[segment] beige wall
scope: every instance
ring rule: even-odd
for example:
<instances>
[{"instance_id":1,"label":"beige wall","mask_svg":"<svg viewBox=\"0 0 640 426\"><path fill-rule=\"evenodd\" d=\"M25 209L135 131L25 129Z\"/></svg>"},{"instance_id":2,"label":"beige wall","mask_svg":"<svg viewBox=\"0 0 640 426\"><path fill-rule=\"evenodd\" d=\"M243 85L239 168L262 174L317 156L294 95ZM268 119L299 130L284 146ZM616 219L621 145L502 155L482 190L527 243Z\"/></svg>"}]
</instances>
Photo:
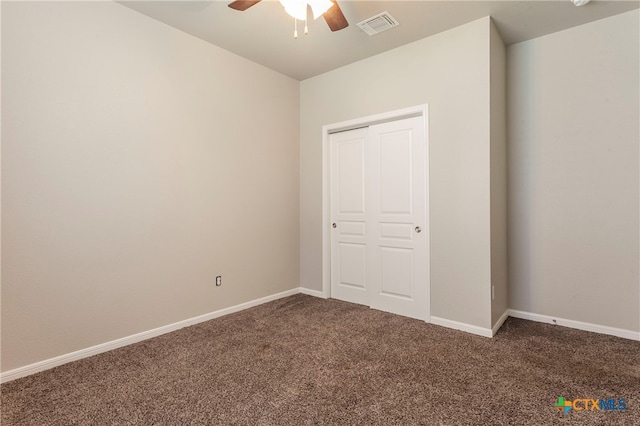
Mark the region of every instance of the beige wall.
<instances>
[{"instance_id":1,"label":"beige wall","mask_svg":"<svg viewBox=\"0 0 640 426\"><path fill-rule=\"evenodd\" d=\"M2 2L2 371L8 370L272 294L298 287L298 163L299 83L111 2ZM214 287L215 275L223 275L223 287Z\"/></svg>"},{"instance_id":2,"label":"beige wall","mask_svg":"<svg viewBox=\"0 0 640 426\"><path fill-rule=\"evenodd\" d=\"M431 315L485 328L491 327L490 285L491 273L490 249L489 126L489 35L490 21L488 17L304 81L301 85L300 197L301 231L300 251L301 261L301 285L310 289L322 290L322 126L329 124L425 103L429 104L430 130Z\"/></svg>"},{"instance_id":3,"label":"beige wall","mask_svg":"<svg viewBox=\"0 0 640 426\"><path fill-rule=\"evenodd\" d=\"M639 11L633 11L512 46L508 50L509 160L509 188L510 308L527 312L640 332L639 237L639 153L640 130Z\"/></svg>"},{"instance_id":4,"label":"beige wall","mask_svg":"<svg viewBox=\"0 0 640 426\"><path fill-rule=\"evenodd\" d=\"M491 325L495 326L508 309L508 282L507 278L508 262L507 233L507 172L506 73L506 47L495 25L491 21L490 38L491 61L490 76L490 129L491 133L490 138L491 212L491 284L494 288L494 298L491 303Z\"/></svg>"}]
</instances>

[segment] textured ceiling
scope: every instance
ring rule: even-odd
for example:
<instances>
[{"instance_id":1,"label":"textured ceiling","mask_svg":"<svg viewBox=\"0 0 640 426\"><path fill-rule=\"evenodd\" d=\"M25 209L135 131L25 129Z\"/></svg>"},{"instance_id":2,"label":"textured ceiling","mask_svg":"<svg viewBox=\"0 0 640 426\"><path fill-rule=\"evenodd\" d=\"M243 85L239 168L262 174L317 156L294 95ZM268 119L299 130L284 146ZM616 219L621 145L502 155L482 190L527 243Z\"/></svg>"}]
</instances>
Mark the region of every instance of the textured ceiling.
<instances>
[{"instance_id":1,"label":"textured ceiling","mask_svg":"<svg viewBox=\"0 0 640 426\"><path fill-rule=\"evenodd\" d=\"M348 28L332 33L322 18L309 23L309 35L301 35L297 40L293 38L293 21L276 0L264 0L243 12L227 8L227 1L182 1L121 1L123 5L255 62L297 79L302 80L486 16L492 17L507 45L530 39L638 8L640 0L616 1L594 0L582 7L576 7L568 0L502 1L372 1L337 0L350 24ZM400 22L399 26L374 36L368 36L355 24L386 10Z\"/></svg>"}]
</instances>

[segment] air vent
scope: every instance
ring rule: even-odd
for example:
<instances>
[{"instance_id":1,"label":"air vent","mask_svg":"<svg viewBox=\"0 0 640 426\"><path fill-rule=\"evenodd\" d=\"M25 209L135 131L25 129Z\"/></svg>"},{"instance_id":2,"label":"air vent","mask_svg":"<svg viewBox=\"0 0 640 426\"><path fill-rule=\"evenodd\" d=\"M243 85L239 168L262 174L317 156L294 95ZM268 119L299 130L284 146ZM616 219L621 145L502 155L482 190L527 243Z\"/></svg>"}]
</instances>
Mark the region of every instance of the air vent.
<instances>
[{"instance_id":1,"label":"air vent","mask_svg":"<svg viewBox=\"0 0 640 426\"><path fill-rule=\"evenodd\" d=\"M372 36L389 29L397 26L400 24L386 11L365 20L357 24L358 26L370 36Z\"/></svg>"}]
</instances>

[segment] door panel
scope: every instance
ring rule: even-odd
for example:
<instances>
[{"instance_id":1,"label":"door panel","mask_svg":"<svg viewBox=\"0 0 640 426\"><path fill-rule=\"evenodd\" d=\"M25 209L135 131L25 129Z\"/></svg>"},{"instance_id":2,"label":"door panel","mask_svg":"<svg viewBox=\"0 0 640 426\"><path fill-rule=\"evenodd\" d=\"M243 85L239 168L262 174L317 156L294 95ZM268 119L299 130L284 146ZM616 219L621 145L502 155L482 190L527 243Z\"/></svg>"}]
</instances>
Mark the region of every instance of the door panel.
<instances>
[{"instance_id":1,"label":"door panel","mask_svg":"<svg viewBox=\"0 0 640 426\"><path fill-rule=\"evenodd\" d=\"M369 262L381 266L381 271L372 270L368 277L370 307L410 317L426 320L428 311L428 265L426 205L426 145L422 118L418 117L370 126L367 148L374 152L372 164L367 164L367 173L373 177L370 183L380 189L372 192L373 197L368 205L368 216L371 222L368 243Z\"/></svg>"},{"instance_id":2,"label":"door panel","mask_svg":"<svg viewBox=\"0 0 640 426\"><path fill-rule=\"evenodd\" d=\"M413 299L413 290L412 286L413 280L412 274L413 264L413 251L409 249L390 247L380 247L381 261L381 285L380 294L383 296L389 296L403 298L409 301Z\"/></svg>"},{"instance_id":3,"label":"door panel","mask_svg":"<svg viewBox=\"0 0 640 426\"><path fill-rule=\"evenodd\" d=\"M408 240L412 240L414 230L412 224L404 223L380 223L380 237L383 239Z\"/></svg>"},{"instance_id":4,"label":"door panel","mask_svg":"<svg viewBox=\"0 0 640 426\"><path fill-rule=\"evenodd\" d=\"M366 281L366 246L363 244L339 243L339 254L340 280L339 284L342 286L353 287L364 290Z\"/></svg>"},{"instance_id":5,"label":"door panel","mask_svg":"<svg viewBox=\"0 0 640 426\"><path fill-rule=\"evenodd\" d=\"M364 214L365 210L364 201L364 181L365 177L364 166L364 138L358 137L354 139L348 139L338 142L336 146L337 149L336 158L338 168L336 177L338 181L338 208L337 212L340 214Z\"/></svg>"},{"instance_id":6,"label":"door panel","mask_svg":"<svg viewBox=\"0 0 640 426\"><path fill-rule=\"evenodd\" d=\"M360 129L331 135L331 199L332 221L335 226L332 230L331 247L331 293L334 298L360 304L368 304L367 276L366 272L367 258L367 237L365 183L365 146L367 135L367 129Z\"/></svg>"},{"instance_id":7,"label":"door panel","mask_svg":"<svg viewBox=\"0 0 640 426\"><path fill-rule=\"evenodd\" d=\"M378 134L379 164L380 212L384 214L412 214L412 142L412 135L410 130L402 130L397 132ZM372 131L376 130L375 126Z\"/></svg>"}]
</instances>

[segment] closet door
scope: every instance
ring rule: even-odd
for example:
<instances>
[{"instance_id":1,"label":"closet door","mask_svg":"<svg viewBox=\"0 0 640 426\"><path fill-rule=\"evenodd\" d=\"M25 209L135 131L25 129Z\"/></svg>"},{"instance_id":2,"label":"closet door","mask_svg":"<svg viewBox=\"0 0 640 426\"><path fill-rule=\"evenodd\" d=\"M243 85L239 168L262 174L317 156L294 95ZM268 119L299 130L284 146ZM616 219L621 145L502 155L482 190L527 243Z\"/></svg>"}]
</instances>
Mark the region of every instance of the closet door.
<instances>
[{"instance_id":1,"label":"closet door","mask_svg":"<svg viewBox=\"0 0 640 426\"><path fill-rule=\"evenodd\" d=\"M331 244L331 285L332 297L415 318L426 320L429 312L428 281L428 233L426 187L427 156L423 117L417 117L374 125L369 127L331 135L331 200L333 224Z\"/></svg>"},{"instance_id":2,"label":"closet door","mask_svg":"<svg viewBox=\"0 0 640 426\"><path fill-rule=\"evenodd\" d=\"M367 188L365 167L367 162L365 158L368 133L368 127L330 135L331 165L331 207L332 215L331 258L331 294L333 298L355 303L369 305L369 298L367 283L367 197L365 192Z\"/></svg>"},{"instance_id":3,"label":"closet door","mask_svg":"<svg viewBox=\"0 0 640 426\"><path fill-rule=\"evenodd\" d=\"M370 127L367 148L372 152L371 159L367 166L371 188L367 215L371 230L367 241L369 305L374 308L426 321L429 310L427 289L428 281L428 228L426 206L426 160L424 126L421 116L377 125Z\"/></svg>"}]
</instances>

